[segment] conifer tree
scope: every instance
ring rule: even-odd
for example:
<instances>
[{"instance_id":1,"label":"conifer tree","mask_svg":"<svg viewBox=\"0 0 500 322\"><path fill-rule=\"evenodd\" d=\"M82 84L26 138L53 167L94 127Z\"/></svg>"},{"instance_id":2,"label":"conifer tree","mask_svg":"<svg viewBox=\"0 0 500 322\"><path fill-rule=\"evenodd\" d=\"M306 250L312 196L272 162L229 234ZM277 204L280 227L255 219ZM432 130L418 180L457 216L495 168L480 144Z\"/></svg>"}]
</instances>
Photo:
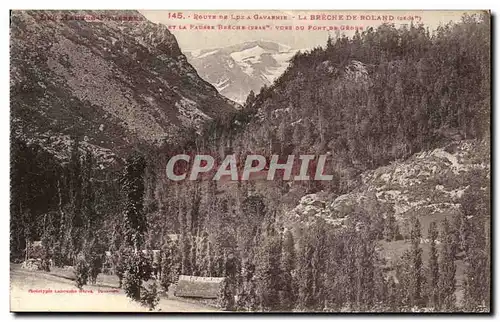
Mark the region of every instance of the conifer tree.
<instances>
[{"instance_id":1,"label":"conifer tree","mask_svg":"<svg viewBox=\"0 0 500 322\"><path fill-rule=\"evenodd\" d=\"M232 290L232 286L228 278L224 278L219 290L218 299L218 304L221 309L225 311L233 311L235 307L235 303L233 294Z\"/></svg>"},{"instance_id":2,"label":"conifer tree","mask_svg":"<svg viewBox=\"0 0 500 322\"><path fill-rule=\"evenodd\" d=\"M487 236L486 236L483 222L480 219L479 222L474 223L467 244L469 245L465 260L466 265L464 287L464 308L468 311L481 311L489 306L489 292L490 286L489 279L489 261L488 263L489 252L487 246Z\"/></svg>"},{"instance_id":3,"label":"conifer tree","mask_svg":"<svg viewBox=\"0 0 500 322\"><path fill-rule=\"evenodd\" d=\"M414 306L418 306L422 304L422 288L424 284L424 277L422 273L422 248L420 247L421 235L421 226L420 221L416 218L414 218L411 233L410 232L412 261L411 286L412 291L411 300L411 304Z\"/></svg>"},{"instance_id":4,"label":"conifer tree","mask_svg":"<svg viewBox=\"0 0 500 322\"><path fill-rule=\"evenodd\" d=\"M294 239L292 234L288 229L284 236L284 240L282 245L283 251L281 266L281 302L283 310L290 311L295 307L296 297L294 278L293 273L295 269L295 263L296 259Z\"/></svg>"},{"instance_id":5,"label":"conifer tree","mask_svg":"<svg viewBox=\"0 0 500 322\"><path fill-rule=\"evenodd\" d=\"M441 311L453 311L456 306L455 299L456 280L455 276L456 270L456 266L454 262L455 258L454 258L452 242L453 242L453 233L447 219L445 218L442 224L441 238L442 242L441 251L439 257L439 272L440 276L438 286L439 284L439 303Z\"/></svg>"},{"instance_id":6,"label":"conifer tree","mask_svg":"<svg viewBox=\"0 0 500 322\"><path fill-rule=\"evenodd\" d=\"M375 273L375 263L374 259L375 253L374 240L371 240L369 232L365 231L358 236L358 241L356 247L355 257L356 269L356 306L359 310L364 311L369 309L373 306L375 297L374 283Z\"/></svg>"},{"instance_id":7,"label":"conifer tree","mask_svg":"<svg viewBox=\"0 0 500 322\"><path fill-rule=\"evenodd\" d=\"M410 242L411 244L410 249L403 254L401 263L399 268L402 285L402 291L404 295L401 303L411 309L422 305L422 287L424 284L424 277L422 273L422 250L420 246L421 232L421 228L419 220L415 217L411 219L410 238Z\"/></svg>"},{"instance_id":8,"label":"conifer tree","mask_svg":"<svg viewBox=\"0 0 500 322\"><path fill-rule=\"evenodd\" d=\"M280 306L278 293L281 273L280 267L281 255L281 251L280 244L276 235L273 233L264 236L258 252L256 260L256 292L259 303L259 306L262 311L271 311L278 310Z\"/></svg>"},{"instance_id":9,"label":"conifer tree","mask_svg":"<svg viewBox=\"0 0 500 322\"><path fill-rule=\"evenodd\" d=\"M393 277L392 276L388 278L387 293L387 308L388 312L396 312L400 310L401 310L401 302L399 296L400 296L398 286L395 282Z\"/></svg>"},{"instance_id":10,"label":"conifer tree","mask_svg":"<svg viewBox=\"0 0 500 322\"><path fill-rule=\"evenodd\" d=\"M200 263L199 267L200 273L203 276L212 276L212 270L211 270L213 258L212 257L212 246L208 237L208 233L204 231L203 236L203 237L200 242L201 243L200 252Z\"/></svg>"},{"instance_id":11,"label":"conifer tree","mask_svg":"<svg viewBox=\"0 0 500 322\"><path fill-rule=\"evenodd\" d=\"M398 225L396 221L396 219L394 215L394 212L391 208L391 210L387 212L386 217L384 221L384 237L386 241L391 241L396 240L396 238L399 233Z\"/></svg>"},{"instance_id":12,"label":"conifer tree","mask_svg":"<svg viewBox=\"0 0 500 322\"><path fill-rule=\"evenodd\" d=\"M63 249L66 257L72 261L74 261L76 256L81 250L82 243L83 239L81 235L84 224L82 216L82 170L80 148L80 143L78 138L72 140L70 161L68 166L70 193L69 219L66 223L66 236L64 240Z\"/></svg>"},{"instance_id":13,"label":"conifer tree","mask_svg":"<svg viewBox=\"0 0 500 322\"><path fill-rule=\"evenodd\" d=\"M439 295L438 282L439 284L439 271L438 252L436 244L438 237L438 233L437 226L435 222L431 222L428 233L428 237L430 241L429 269L428 288L428 306L434 309L440 308L438 303Z\"/></svg>"},{"instance_id":14,"label":"conifer tree","mask_svg":"<svg viewBox=\"0 0 500 322\"><path fill-rule=\"evenodd\" d=\"M134 248L136 252L140 250L144 240L144 234L147 228L145 215L143 210L144 192L144 173L146 164L143 156L136 154L128 158L127 161L124 174L121 180L126 197L126 202L124 214L124 234L127 244Z\"/></svg>"},{"instance_id":15,"label":"conifer tree","mask_svg":"<svg viewBox=\"0 0 500 322\"><path fill-rule=\"evenodd\" d=\"M162 248L161 253L161 260L160 267L161 265L160 279L161 285L165 291L168 291L170 285L176 282L178 275L178 269L179 265L178 260L178 251L176 243L168 238Z\"/></svg>"}]
</instances>

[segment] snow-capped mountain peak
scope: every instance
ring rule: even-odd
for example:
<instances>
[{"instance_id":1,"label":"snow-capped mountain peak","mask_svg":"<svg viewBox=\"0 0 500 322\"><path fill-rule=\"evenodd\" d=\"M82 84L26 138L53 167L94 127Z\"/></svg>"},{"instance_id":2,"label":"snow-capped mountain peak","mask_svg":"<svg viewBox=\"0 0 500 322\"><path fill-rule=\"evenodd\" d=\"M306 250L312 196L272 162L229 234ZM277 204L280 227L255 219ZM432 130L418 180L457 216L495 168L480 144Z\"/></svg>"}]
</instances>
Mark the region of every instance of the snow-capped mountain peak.
<instances>
[{"instance_id":1,"label":"snow-capped mountain peak","mask_svg":"<svg viewBox=\"0 0 500 322\"><path fill-rule=\"evenodd\" d=\"M237 102L243 103L251 90L258 92L263 85L269 85L286 70L290 59L297 51L286 45L267 41L252 41L221 48L191 51L185 53L188 60L197 70L200 76L215 86L220 93Z\"/></svg>"}]
</instances>

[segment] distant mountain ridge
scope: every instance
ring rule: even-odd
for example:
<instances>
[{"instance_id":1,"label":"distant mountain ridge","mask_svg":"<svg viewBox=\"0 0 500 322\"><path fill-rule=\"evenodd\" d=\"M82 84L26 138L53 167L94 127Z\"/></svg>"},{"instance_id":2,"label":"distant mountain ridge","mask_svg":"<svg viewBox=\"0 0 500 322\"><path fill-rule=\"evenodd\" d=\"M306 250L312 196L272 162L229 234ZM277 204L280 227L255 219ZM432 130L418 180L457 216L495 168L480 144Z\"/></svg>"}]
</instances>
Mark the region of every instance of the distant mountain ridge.
<instances>
[{"instance_id":1,"label":"distant mountain ridge","mask_svg":"<svg viewBox=\"0 0 500 322\"><path fill-rule=\"evenodd\" d=\"M220 93L229 98L237 102L244 103L250 91L258 92L263 85L269 86L285 71L289 64L289 61L297 50L293 50L290 46L268 41L252 41L226 47L210 49L190 51L185 52L187 59L197 70L200 76L215 86Z\"/></svg>"}]
</instances>

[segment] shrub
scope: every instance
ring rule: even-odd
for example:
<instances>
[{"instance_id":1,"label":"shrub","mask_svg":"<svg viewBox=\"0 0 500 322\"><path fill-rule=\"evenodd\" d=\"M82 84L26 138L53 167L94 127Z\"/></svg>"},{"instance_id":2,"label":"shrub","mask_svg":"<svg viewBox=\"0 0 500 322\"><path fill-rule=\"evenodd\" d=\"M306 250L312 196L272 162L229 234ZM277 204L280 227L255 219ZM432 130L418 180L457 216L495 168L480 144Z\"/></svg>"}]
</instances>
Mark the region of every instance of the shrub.
<instances>
[{"instance_id":1,"label":"shrub","mask_svg":"<svg viewBox=\"0 0 500 322\"><path fill-rule=\"evenodd\" d=\"M230 283L229 283L227 278L225 278L222 283L219 290L218 299L218 307L225 311L230 311L234 310L235 303L234 302L234 298L232 294L231 287Z\"/></svg>"},{"instance_id":2,"label":"shrub","mask_svg":"<svg viewBox=\"0 0 500 322\"><path fill-rule=\"evenodd\" d=\"M112 253L111 262L112 260L112 267L114 274L118 277L119 281L119 287L122 287L123 280L125 271L127 258L132 255L132 253L130 249L123 247L118 251Z\"/></svg>"},{"instance_id":3,"label":"shrub","mask_svg":"<svg viewBox=\"0 0 500 322\"><path fill-rule=\"evenodd\" d=\"M148 280L151 276L152 272L152 268L151 264L144 255L140 252L136 252L126 257L124 270L123 281L122 287L123 287L128 297L136 301L141 302L141 291L142 281Z\"/></svg>"},{"instance_id":4,"label":"shrub","mask_svg":"<svg viewBox=\"0 0 500 322\"><path fill-rule=\"evenodd\" d=\"M162 251L161 257L160 268L160 284L166 293L168 293L169 286L177 281L180 268L179 263L176 262L178 255L177 250L175 244L170 244L165 245Z\"/></svg>"},{"instance_id":5,"label":"shrub","mask_svg":"<svg viewBox=\"0 0 500 322\"><path fill-rule=\"evenodd\" d=\"M75 268L76 282L76 286L81 290L83 286L87 284L88 279L89 275L89 266L86 261L84 256L83 255L79 255L77 259L77 260Z\"/></svg>"},{"instance_id":6,"label":"shrub","mask_svg":"<svg viewBox=\"0 0 500 322\"><path fill-rule=\"evenodd\" d=\"M140 301L141 305L147 307L150 311L154 310L159 302L159 296L156 283L152 283L149 287L141 287Z\"/></svg>"},{"instance_id":7,"label":"shrub","mask_svg":"<svg viewBox=\"0 0 500 322\"><path fill-rule=\"evenodd\" d=\"M128 270L124 272L122 284L123 289L124 289L127 296L128 297L135 301L140 301L140 293L141 281L139 277L138 279L138 275L137 275L132 272Z\"/></svg>"},{"instance_id":8,"label":"shrub","mask_svg":"<svg viewBox=\"0 0 500 322\"><path fill-rule=\"evenodd\" d=\"M89 257L89 274L90 282L95 285L98 274L102 272L102 268L104 261L104 255L100 253L96 253L93 249Z\"/></svg>"},{"instance_id":9,"label":"shrub","mask_svg":"<svg viewBox=\"0 0 500 322\"><path fill-rule=\"evenodd\" d=\"M53 265L57 267L61 267L63 266L63 262L62 251L60 243L58 241L54 243L52 249L52 255Z\"/></svg>"}]
</instances>

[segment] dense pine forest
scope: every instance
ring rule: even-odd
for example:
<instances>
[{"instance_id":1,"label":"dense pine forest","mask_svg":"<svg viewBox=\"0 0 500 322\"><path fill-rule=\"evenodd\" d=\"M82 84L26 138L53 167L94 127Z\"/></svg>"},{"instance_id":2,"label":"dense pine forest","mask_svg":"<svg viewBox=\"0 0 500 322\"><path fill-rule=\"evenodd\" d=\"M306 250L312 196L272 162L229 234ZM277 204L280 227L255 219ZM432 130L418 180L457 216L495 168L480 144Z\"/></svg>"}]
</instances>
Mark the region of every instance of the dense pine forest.
<instances>
[{"instance_id":1,"label":"dense pine forest","mask_svg":"<svg viewBox=\"0 0 500 322\"><path fill-rule=\"evenodd\" d=\"M78 287L92 283L99 273L117 275L129 297L154 308L158 294L175 284L179 275L225 277L218 304L223 310L239 311L410 312L484 312L490 310L490 187L489 164L490 120L490 17L486 15L464 16L461 22L442 26L433 32L420 25L396 27L386 24L357 33L352 37L331 34L325 45L296 55L291 59L289 68L270 86L248 96L245 106L236 113L207 123L200 132L186 133L184 146L166 144L159 149L140 147L112 166L103 167L78 136L73 136L68 158L59 159L41 146L11 137L11 262L25 260L26 247L41 239L43 268L73 266ZM404 222L395 216L392 207L375 202L351 210L349 220L339 227L331 225L321 217L310 218L304 225L291 224L287 214L305 194L323 193L334 198L354 191L364 184L361 174L396 162L403 162L416 153L446 146L464 140L480 147L477 156L488 168L476 169L462 176L464 190L458 202L459 212L453 216L434 220L419 215L409 216ZM265 182L169 181L164 173L167 160L177 153L210 154L223 160L226 154L248 155L330 154L329 170L335 179L327 182ZM389 263L382 254L384 246L406 244L403 254ZM161 250L157 258L137 250ZM457 262L465 268L458 276ZM423 229L422 220L431 223Z\"/></svg>"}]
</instances>

